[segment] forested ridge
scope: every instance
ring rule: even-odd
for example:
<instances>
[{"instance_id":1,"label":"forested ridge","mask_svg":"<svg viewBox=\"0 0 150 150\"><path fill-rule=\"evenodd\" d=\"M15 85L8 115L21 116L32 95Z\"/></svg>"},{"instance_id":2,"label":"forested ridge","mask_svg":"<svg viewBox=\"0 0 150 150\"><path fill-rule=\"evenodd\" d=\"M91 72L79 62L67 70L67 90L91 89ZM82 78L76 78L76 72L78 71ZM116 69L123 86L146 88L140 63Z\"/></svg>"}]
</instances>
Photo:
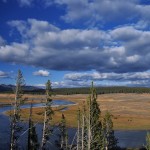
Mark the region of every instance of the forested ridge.
<instances>
[{"instance_id":1,"label":"forested ridge","mask_svg":"<svg viewBox=\"0 0 150 150\"><path fill-rule=\"evenodd\" d=\"M144 87L127 87L116 86L112 87L95 87L97 92L97 94L102 94L117 93L150 93L150 88ZM54 89L54 93L59 94L63 94L67 95L72 94L89 94L89 87L83 87L79 88L60 88Z\"/></svg>"},{"instance_id":2,"label":"forested ridge","mask_svg":"<svg viewBox=\"0 0 150 150\"><path fill-rule=\"evenodd\" d=\"M97 94L101 94L118 93L141 93L139 94L146 93L150 93L150 88L148 87L133 87L117 86L113 86L109 87L95 87L97 92ZM58 94L64 95L79 94L89 94L89 87L78 87L74 88L55 88L53 89L53 93L57 95ZM35 94L45 94L45 89L37 88L30 86L26 86L23 88L24 93ZM4 89L2 86L0 89L0 93L14 93L13 86L11 87L13 88L7 88L5 85Z\"/></svg>"}]
</instances>

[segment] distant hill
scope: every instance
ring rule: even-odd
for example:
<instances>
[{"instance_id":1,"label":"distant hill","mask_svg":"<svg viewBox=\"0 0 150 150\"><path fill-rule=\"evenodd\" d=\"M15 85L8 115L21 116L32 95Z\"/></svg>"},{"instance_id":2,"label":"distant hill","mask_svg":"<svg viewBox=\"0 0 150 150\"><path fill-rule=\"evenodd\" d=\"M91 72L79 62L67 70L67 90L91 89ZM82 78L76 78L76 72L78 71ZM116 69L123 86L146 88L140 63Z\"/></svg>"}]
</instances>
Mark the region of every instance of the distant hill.
<instances>
[{"instance_id":1,"label":"distant hill","mask_svg":"<svg viewBox=\"0 0 150 150\"><path fill-rule=\"evenodd\" d=\"M13 87L9 85L1 84L0 87L0 92L5 92L12 91L12 89Z\"/></svg>"},{"instance_id":2,"label":"distant hill","mask_svg":"<svg viewBox=\"0 0 150 150\"><path fill-rule=\"evenodd\" d=\"M150 88L144 87L130 87L116 86L112 86L110 87L95 87L97 92L97 94L101 94L118 93L150 93ZM53 93L57 95L58 94L66 95L77 94L89 94L90 92L90 87L79 87L77 88L59 88L53 89ZM23 87L23 91L24 93L33 94L45 94L45 89L39 88L41 87L29 86L25 86ZM1 84L0 87L0 93L13 93L15 88L15 86L13 85L9 85Z\"/></svg>"},{"instance_id":3,"label":"distant hill","mask_svg":"<svg viewBox=\"0 0 150 150\"><path fill-rule=\"evenodd\" d=\"M14 85L8 84L10 85L0 84L0 93L9 93L7 92L12 93L14 91L15 87ZM23 89L24 92L26 93L30 92L28 93L32 92L30 93L34 92L32 93L36 92L34 93L38 92L42 92L45 90L38 87L32 86L24 86Z\"/></svg>"}]
</instances>

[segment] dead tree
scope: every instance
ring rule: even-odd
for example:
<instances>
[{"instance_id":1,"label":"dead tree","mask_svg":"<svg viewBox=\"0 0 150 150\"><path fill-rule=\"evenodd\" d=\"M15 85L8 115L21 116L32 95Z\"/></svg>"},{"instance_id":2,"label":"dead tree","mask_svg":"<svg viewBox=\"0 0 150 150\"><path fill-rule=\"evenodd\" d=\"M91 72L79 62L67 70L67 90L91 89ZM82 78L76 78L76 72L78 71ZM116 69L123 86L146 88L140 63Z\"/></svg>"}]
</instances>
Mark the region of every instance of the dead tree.
<instances>
[{"instance_id":1,"label":"dead tree","mask_svg":"<svg viewBox=\"0 0 150 150\"><path fill-rule=\"evenodd\" d=\"M11 104L13 105L13 110L14 110L12 115L11 116L11 126L10 124L11 129L10 142L10 150L16 150L17 148L17 140L19 136L19 132L21 131L21 128L19 124L20 122L20 115L21 117L20 112L21 111L20 107L24 100L22 97L23 96L22 92L22 88L24 85L24 81L22 73L19 69L18 72L18 74L16 80L15 96L15 102Z\"/></svg>"},{"instance_id":2,"label":"dead tree","mask_svg":"<svg viewBox=\"0 0 150 150\"><path fill-rule=\"evenodd\" d=\"M49 139L49 137L52 132L51 125L52 117L54 113L51 106L52 104L52 92L51 83L49 79L46 84L46 97L45 106L44 117L43 130L42 141L41 146L41 150L46 150L46 144Z\"/></svg>"}]
</instances>

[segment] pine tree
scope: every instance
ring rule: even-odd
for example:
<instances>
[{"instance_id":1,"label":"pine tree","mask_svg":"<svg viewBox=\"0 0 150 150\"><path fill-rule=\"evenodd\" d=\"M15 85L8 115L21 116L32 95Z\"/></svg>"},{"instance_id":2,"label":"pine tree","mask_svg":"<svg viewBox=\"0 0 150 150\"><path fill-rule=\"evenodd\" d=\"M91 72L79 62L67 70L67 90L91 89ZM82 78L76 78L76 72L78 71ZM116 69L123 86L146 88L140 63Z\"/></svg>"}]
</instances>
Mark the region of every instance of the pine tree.
<instances>
[{"instance_id":1,"label":"pine tree","mask_svg":"<svg viewBox=\"0 0 150 150\"><path fill-rule=\"evenodd\" d=\"M66 124L66 120L64 114L62 114L62 116L59 128L60 130L60 148L63 150L67 150L68 148L68 137Z\"/></svg>"},{"instance_id":2,"label":"pine tree","mask_svg":"<svg viewBox=\"0 0 150 150\"><path fill-rule=\"evenodd\" d=\"M38 150L39 147L38 138L36 131L36 127L35 127L33 122L32 119L32 105L34 104L31 103L30 111L29 122L28 138L28 150Z\"/></svg>"},{"instance_id":3,"label":"pine tree","mask_svg":"<svg viewBox=\"0 0 150 150\"><path fill-rule=\"evenodd\" d=\"M96 100L97 100L97 94L95 88L93 87L93 83L92 81L92 86L90 92L90 94L87 101L87 115L86 119L87 129L87 149L89 150L93 149L94 150L102 150L103 146L103 142L102 129L102 125L100 120L100 116L101 112L98 104Z\"/></svg>"},{"instance_id":4,"label":"pine tree","mask_svg":"<svg viewBox=\"0 0 150 150\"><path fill-rule=\"evenodd\" d=\"M92 86L90 90L90 94L87 100L87 106L83 105L83 109L82 114L78 115L79 116L77 120L78 120L77 140L77 150L103 150L103 141L102 130L102 126L101 122L100 117L101 112L98 104L96 100L97 100L97 96L95 88L93 87L93 83L92 81Z\"/></svg>"},{"instance_id":5,"label":"pine tree","mask_svg":"<svg viewBox=\"0 0 150 150\"><path fill-rule=\"evenodd\" d=\"M104 146L105 150L116 150L117 146L117 139L115 137L113 127L113 123L111 117L113 116L107 111L104 117L103 122L103 127L104 141Z\"/></svg>"},{"instance_id":6,"label":"pine tree","mask_svg":"<svg viewBox=\"0 0 150 150\"><path fill-rule=\"evenodd\" d=\"M150 133L148 131L146 138L146 147L145 145L146 150L150 150Z\"/></svg>"},{"instance_id":7,"label":"pine tree","mask_svg":"<svg viewBox=\"0 0 150 150\"><path fill-rule=\"evenodd\" d=\"M20 121L20 110L21 112L20 106L24 101L25 100L21 97L23 96L22 92L22 88L24 85L24 81L23 76L21 70L18 70L18 72L16 80L15 96L15 102L12 104L14 108L14 111L11 117L11 128L10 143L10 150L16 150L17 148L17 141L19 137L19 133L21 130L21 126L19 125Z\"/></svg>"},{"instance_id":8,"label":"pine tree","mask_svg":"<svg viewBox=\"0 0 150 150\"><path fill-rule=\"evenodd\" d=\"M52 133L52 129L51 125L52 117L54 113L51 106L52 104L52 92L51 83L49 79L46 84L46 101L45 103L46 107L45 105L44 118L43 130L42 141L41 148L42 150L46 150L46 144L49 139L49 137Z\"/></svg>"}]
</instances>

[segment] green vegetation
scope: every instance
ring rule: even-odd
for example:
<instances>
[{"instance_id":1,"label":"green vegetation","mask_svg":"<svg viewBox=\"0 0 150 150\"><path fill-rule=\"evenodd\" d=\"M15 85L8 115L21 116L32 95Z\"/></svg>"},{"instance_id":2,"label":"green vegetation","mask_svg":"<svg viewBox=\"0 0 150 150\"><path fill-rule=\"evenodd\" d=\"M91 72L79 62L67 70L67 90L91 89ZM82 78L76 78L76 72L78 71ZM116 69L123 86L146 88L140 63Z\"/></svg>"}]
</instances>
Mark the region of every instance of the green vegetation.
<instances>
[{"instance_id":1,"label":"green vegetation","mask_svg":"<svg viewBox=\"0 0 150 150\"><path fill-rule=\"evenodd\" d=\"M68 144L68 136L66 124L66 120L64 114L62 114L62 115L59 127L60 132L59 139L59 144L58 145L60 149L65 149L65 150L69 149Z\"/></svg>"},{"instance_id":2,"label":"green vegetation","mask_svg":"<svg viewBox=\"0 0 150 150\"><path fill-rule=\"evenodd\" d=\"M17 140L19 139L18 132L20 132L21 131L20 120L21 113L19 112L21 111L20 107L21 105L24 101L24 99L22 97L22 86L24 85L24 81L22 73L19 69L18 72L18 73L16 81L15 96L15 102L13 103L12 104L14 108L14 111L12 115L11 113L11 125L10 129L11 127L10 143L10 150L14 150L18 149Z\"/></svg>"},{"instance_id":3,"label":"green vegetation","mask_svg":"<svg viewBox=\"0 0 150 150\"><path fill-rule=\"evenodd\" d=\"M102 94L117 93L150 93L150 88L142 87L127 87L115 86L113 87L96 87L97 94ZM60 88L54 89L54 93L57 94L67 95L76 94L89 94L89 87L83 87L81 88Z\"/></svg>"},{"instance_id":4,"label":"green vegetation","mask_svg":"<svg viewBox=\"0 0 150 150\"><path fill-rule=\"evenodd\" d=\"M77 144L75 148L77 150L116 150L117 148L117 143L116 139L114 135L113 129L113 125L110 114L108 112L105 116L103 125L102 122L101 113L100 108L97 102L97 94L95 89L93 86L93 82L92 85L86 104L83 107L80 113L80 110L78 110L78 117L77 122L78 120L77 136L76 141L77 139Z\"/></svg>"},{"instance_id":5,"label":"green vegetation","mask_svg":"<svg viewBox=\"0 0 150 150\"><path fill-rule=\"evenodd\" d=\"M146 138L146 147L145 145L146 150L150 150L150 133L148 131Z\"/></svg>"},{"instance_id":6,"label":"green vegetation","mask_svg":"<svg viewBox=\"0 0 150 150\"><path fill-rule=\"evenodd\" d=\"M36 132L36 128L32 119L32 105L33 105L31 102L30 112L29 119L28 123L29 121L29 125L28 130L29 128L28 133L28 150L38 150L39 149L38 136Z\"/></svg>"},{"instance_id":7,"label":"green vegetation","mask_svg":"<svg viewBox=\"0 0 150 150\"><path fill-rule=\"evenodd\" d=\"M101 94L118 93L140 93L138 94L145 93L150 93L150 88L146 87L132 87L116 86L111 86L113 87L109 86L111 87L96 87L97 94ZM81 94L89 94L89 87L80 87L78 88L57 88L53 89L53 93L56 95L64 95ZM24 93L29 94L45 94L45 89L41 89L35 88L37 89L30 87L29 89L31 90L28 90L28 87L24 87ZM0 87L0 93L13 93L13 88L5 89L1 89Z\"/></svg>"},{"instance_id":8,"label":"green vegetation","mask_svg":"<svg viewBox=\"0 0 150 150\"><path fill-rule=\"evenodd\" d=\"M104 145L105 149L115 149L113 150L117 149L117 139L115 137L113 127L113 123L111 117L112 119L112 115L107 111L104 117L103 121L103 125L104 139Z\"/></svg>"}]
</instances>

